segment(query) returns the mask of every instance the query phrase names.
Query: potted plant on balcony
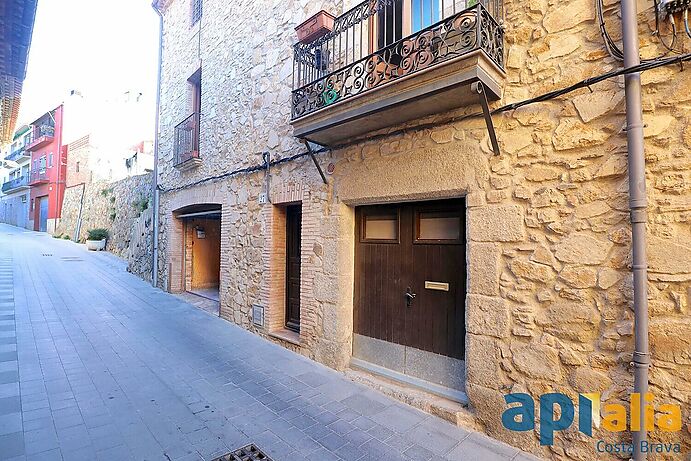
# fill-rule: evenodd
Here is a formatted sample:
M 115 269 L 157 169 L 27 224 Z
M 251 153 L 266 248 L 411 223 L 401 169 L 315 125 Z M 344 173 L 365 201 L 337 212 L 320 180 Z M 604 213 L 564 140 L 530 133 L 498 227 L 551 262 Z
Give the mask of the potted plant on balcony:
M 108 230 L 103 228 L 95 228 L 87 231 L 87 236 L 86 245 L 88 250 L 95 251 L 99 251 L 104 250 L 106 245 L 106 241 L 109 236 Z
M 334 27 L 335 17 L 326 11 L 322 10 L 311 17 L 295 28 L 299 41 L 303 43 L 310 43 L 324 35 L 332 31 Z

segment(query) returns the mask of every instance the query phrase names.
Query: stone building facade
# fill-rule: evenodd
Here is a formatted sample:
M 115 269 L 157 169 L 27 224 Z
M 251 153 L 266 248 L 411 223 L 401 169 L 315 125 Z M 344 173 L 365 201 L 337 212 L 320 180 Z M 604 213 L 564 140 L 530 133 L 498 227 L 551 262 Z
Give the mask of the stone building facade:
M 527 392 L 537 399 L 543 393 L 601 392 L 605 401 L 628 403 L 632 388 L 631 359 L 633 348 L 632 279 L 623 78 L 615 78 L 549 101 L 521 108 L 493 117 L 502 153 L 494 155 L 483 117 L 461 118 L 479 108 L 477 104 L 423 117 L 352 139 L 315 157 L 327 174 L 325 184 L 309 155 L 274 165 L 269 170 L 229 173 L 264 164 L 263 151 L 274 161 L 305 152 L 305 146 L 292 134 L 291 113 L 295 27 L 323 8 L 337 16 L 356 4 L 352 2 L 204 0 L 202 19 L 192 22 L 188 0 L 158 0 L 164 19 L 159 168 L 160 187 L 159 286 L 174 292 L 184 290 L 185 230 L 180 214 L 212 205 L 221 209 L 220 313 L 224 318 L 338 370 L 349 368 L 353 354 L 357 206 L 463 198 L 465 205 L 465 254 L 464 391 L 472 417 L 488 434 L 536 454 L 557 459 L 593 459 L 609 456 L 594 453 L 594 440 L 630 440 L 629 432 L 611 433 L 597 428 L 592 439 L 572 429 L 557 434 L 553 447 L 539 447 L 536 431 L 510 432 L 501 425 L 506 392 Z M 679 433 L 651 432 L 651 439 L 681 444 L 683 452 L 690 450 L 691 358 L 691 182 L 690 75 L 671 65 L 642 73 L 649 210 L 648 229 L 651 366 L 650 384 L 658 402 L 681 404 L 685 428 Z M 551 2 L 536 0 L 527 2 L 504 1 L 504 45 L 500 106 L 561 88 L 621 66 L 604 49 L 591 1 Z M 303 207 L 300 252 L 300 333 L 286 331 L 286 206 L 298 203 Z M 175 167 L 175 127 L 194 111 L 195 87 L 189 80 L 201 70 L 199 146 L 194 168 Z M 655 21 L 651 11 L 639 7 L 640 39 L 644 58 L 664 54 L 658 39 L 652 35 Z M 616 39 L 620 30 L 617 3 L 605 2 L 606 25 Z

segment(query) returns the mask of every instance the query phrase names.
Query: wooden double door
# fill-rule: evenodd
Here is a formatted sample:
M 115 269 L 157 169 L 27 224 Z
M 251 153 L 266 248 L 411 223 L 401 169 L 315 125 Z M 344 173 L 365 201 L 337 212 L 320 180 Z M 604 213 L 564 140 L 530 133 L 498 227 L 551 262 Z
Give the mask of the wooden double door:
M 354 332 L 360 335 L 464 360 L 466 275 L 465 240 L 465 204 L 463 199 L 408 203 L 358 207 L 356 211 L 355 281 L 354 306 Z

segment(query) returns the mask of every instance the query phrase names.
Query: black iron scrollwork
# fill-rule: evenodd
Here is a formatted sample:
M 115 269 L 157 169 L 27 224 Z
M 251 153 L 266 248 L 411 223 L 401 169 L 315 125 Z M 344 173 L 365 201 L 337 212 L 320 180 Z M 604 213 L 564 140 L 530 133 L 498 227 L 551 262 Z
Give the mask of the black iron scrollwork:
M 327 73 L 328 67 L 325 63 L 329 59 L 328 52 L 323 51 L 323 45 L 357 22 L 362 21 L 393 0 L 370 0 L 351 10 L 337 21 L 333 32 L 308 45 L 298 44 L 295 48 L 295 61 L 303 73 L 314 78 L 301 77 L 302 80 L 312 80 L 293 91 L 292 119 L 296 119 L 335 103 L 371 90 L 381 85 L 479 49 L 484 51 L 497 65 L 503 68 L 503 29 L 481 3 L 466 9 L 412 35 L 402 39 L 367 56 Z

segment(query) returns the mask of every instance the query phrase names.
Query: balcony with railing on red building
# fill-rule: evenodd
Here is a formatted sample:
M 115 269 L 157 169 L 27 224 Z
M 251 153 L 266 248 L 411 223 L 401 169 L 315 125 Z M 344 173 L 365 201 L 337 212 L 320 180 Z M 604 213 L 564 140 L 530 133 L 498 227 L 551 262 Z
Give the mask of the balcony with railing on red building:
M 30 186 L 36 186 L 34 185 L 44 184 L 49 182 L 49 178 L 47 170 L 44 165 L 42 168 L 36 169 L 30 172 L 28 181 Z
M 55 131 L 55 121 L 49 112 L 32 125 L 31 134 L 31 138 L 26 148 L 27 151 L 34 151 L 50 144 L 54 141 Z

